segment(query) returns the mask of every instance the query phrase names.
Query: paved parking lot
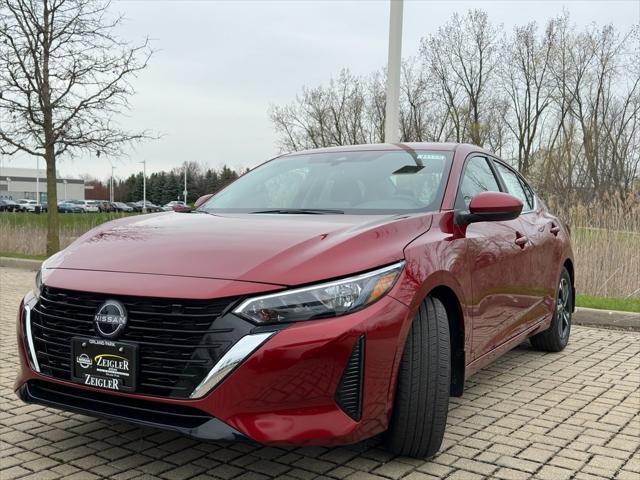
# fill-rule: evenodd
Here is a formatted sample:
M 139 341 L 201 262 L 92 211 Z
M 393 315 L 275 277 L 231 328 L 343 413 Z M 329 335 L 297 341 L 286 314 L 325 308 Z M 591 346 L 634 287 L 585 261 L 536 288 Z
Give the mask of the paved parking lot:
M 16 368 L 15 315 L 20 296 L 31 287 L 34 273 L 0 268 L 0 355 L 0 475 L 0 479 L 26 478 L 43 480 L 59 478 L 88 480 L 99 478 L 136 479 L 302 479 L 330 478 L 337 479 L 474 479 L 481 478 L 562 480 L 611 478 L 639 480 L 640 475 L 640 333 L 574 326 L 570 346 L 561 354 L 543 354 L 532 350 L 528 344 L 522 345 L 476 375 L 467 383 L 464 398 L 452 400 L 445 442 L 441 453 L 431 461 L 393 457 L 380 449 L 376 440 L 352 447 L 283 449 L 241 444 L 202 443 L 169 433 L 126 425 L 24 404 L 17 400 L 12 390 Z

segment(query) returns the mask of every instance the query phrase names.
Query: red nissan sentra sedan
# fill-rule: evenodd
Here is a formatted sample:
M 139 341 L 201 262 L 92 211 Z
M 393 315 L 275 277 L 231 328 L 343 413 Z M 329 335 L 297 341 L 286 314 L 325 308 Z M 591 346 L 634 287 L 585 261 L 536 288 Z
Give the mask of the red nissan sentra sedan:
M 21 366 L 14 388 L 22 400 L 76 412 L 173 430 L 202 439 L 220 440 L 245 439 L 272 445 L 333 445 L 353 443 L 384 432 L 388 449 L 407 456 L 432 456 L 440 447 L 445 427 L 449 396 L 461 396 L 466 377 L 528 338 L 535 348 L 560 352 L 568 343 L 574 300 L 574 269 L 568 229 L 547 208 L 518 173 L 488 151 L 469 145 L 416 143 L 328 148 L 285 155 L 257 167 L 190 212 L 169 212 L 125 218 L 101 225 L 43 263 L 34 291 L 25 297 L 19 309 L 18 326 Z

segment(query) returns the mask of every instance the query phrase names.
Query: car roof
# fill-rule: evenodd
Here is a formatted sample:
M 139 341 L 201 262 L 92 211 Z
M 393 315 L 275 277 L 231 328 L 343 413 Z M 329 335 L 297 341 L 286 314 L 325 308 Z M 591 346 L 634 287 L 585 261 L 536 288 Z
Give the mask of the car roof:
M 414 150 L 419 151 L 423 150 L 456 152 L 460 150 L 462 154 L 474 151 L 491 154 L 491 152 L 481 147 L 475 145 L 463 143 L 437 142 L 405 142 L 391 144 L 387 143 L 373 144 L 348 145 L 328 147 L 291 152 L 283 156 L 294 156 L 308 154 L 331 153 L 349 152 L 370 151 L 409 151 Z

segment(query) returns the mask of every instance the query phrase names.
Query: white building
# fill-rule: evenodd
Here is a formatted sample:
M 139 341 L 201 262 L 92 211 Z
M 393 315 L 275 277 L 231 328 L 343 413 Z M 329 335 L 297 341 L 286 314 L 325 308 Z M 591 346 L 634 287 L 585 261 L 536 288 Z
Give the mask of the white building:
M 45 203 L 47 199 L 46 170 L 42 169 L 15 168 L 3 167 L 0 172 L 0 198 L 8 198 L 13 200 L 24 199 L 35 199 Z M 67 179 L 57 178 L 57 193 L 58 201 L 67 200 L 85 200 L 85 182 L 81 179 Z M 38 200 L 36 191 L 40 197 Z

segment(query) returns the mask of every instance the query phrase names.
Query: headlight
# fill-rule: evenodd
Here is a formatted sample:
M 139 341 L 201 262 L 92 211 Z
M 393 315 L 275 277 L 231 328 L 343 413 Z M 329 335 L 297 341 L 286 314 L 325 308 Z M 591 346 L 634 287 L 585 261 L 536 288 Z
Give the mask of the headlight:
M 245 301 L 233 311 L 235 313 L 254 322 L 263 323 L 290 322 L 340 316 L 359 310 L 381 298 L 393 287 L 404 265 L 404 261 L 374 271 L 345 279 L 279 293 L 252 298 Z
M 41 291 L 42 287 L 42 269 L 39 269 L 37 273 L 35 279 L 35 283 L 33 293 L 37 300 L 41 299 L 40 298 Z

